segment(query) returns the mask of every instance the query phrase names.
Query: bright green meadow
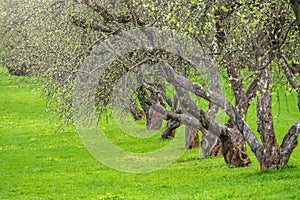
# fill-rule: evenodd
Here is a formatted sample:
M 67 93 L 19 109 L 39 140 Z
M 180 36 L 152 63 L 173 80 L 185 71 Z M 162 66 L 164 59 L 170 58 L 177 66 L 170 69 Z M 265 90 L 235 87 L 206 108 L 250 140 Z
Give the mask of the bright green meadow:
M 71 126 L 61 131 L 58 127 L 59 122 L 55 121 L 53 114 L 46 112 L 46 100 L 40 97 L 40 92 L 33 90 L 35 82 L 28 78 L 10 76 L 4 68 L 0 68 L 0 199 L 9 199 L 13 200 L 26 199 L 86 199 L 90 200 L 107 199 L 135 199 L 139 200 L 148 199 L 248 199 L 270 199 L 275 200 L 300 199 L 300 148 L 298 147 L 294 150 L 287 168 L 280 170 L 274 170 L 260 171 L 258 163 L 250 150 L 252 165 L 246 168 L 236 168 L 226 165 L 222 157 L 215 158 L 195 159 L 202 156 L 199 149 L 185 152 L 177 161 L 166 167 L 156 171 L 144 173 L 128 173 L 115 170 L 103 165 L 90 154 L 83 144 L 76 131 L 75 127 Z M 274 98 L 273 108 L 275 113 L 275 129 L 280 142 L 288 129 L 300 116 L 296 106 L 296 96 L 286 94 L 279 90 L 280 100 Z M 119 128 L 108 121 L 109 138 L 117 145 L 124 149 L 140 152 L 152 151 L 170 143 L 167 141 L 161 141 L 159 133 L 148 139 L 139 139 L 123 134 Z M 250 107 L 248 118 L 250 126 L 256 130 L 255 104 Z

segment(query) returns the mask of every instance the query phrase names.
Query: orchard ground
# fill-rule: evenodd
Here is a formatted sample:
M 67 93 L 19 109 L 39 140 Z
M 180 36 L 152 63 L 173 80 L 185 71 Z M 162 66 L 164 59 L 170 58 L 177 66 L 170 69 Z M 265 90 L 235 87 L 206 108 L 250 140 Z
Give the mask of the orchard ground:
M 252 166 L 245 168 L 236 168 L 226 165 L 222 157 L 201 159 L 195 159 L 201 156 L 199 149 L 187 151 L 176 161 L 171 165 L 160 170 L 146 173 L 128 173 L 117 171 L 99 163 L 94 157 L 90 155 L 77 134 L 74 127 L 70 126 L 62 131 L 58 131 L 58 126 L 52 114 L 45 112 L 46 100 L 40 97 L 40 92 L 32 90 L 35 84 L 30 77 L 23 78 L 10 76 L 5 68 L 0 68 L 0 199 L 120 199 L 279 199 L 300 199 L 300 147 L 295 148 L 287 168 L 279 170 L 260 171 L 259 165 L 254 156 L 249 150 L 252 162 Z M 275 129 L 280 142 L 288 128 L 299 116 L 296 105 L 296 96 L 287 94 L 279 89 L 280 98 L 274 98 L 273 105 L 275 120 Z M 122 148 L 139 152 L 147 152 L 165 145 L 169 142 L 161 140 L 159 134 L 144 141 L 132 137 L 128 137 L 119 130 L 117 126 L 109 126 L 109 137 L 114 143 Z M 247 118 L 251 127 L 256 131 L 255 102 L 250 108 Z

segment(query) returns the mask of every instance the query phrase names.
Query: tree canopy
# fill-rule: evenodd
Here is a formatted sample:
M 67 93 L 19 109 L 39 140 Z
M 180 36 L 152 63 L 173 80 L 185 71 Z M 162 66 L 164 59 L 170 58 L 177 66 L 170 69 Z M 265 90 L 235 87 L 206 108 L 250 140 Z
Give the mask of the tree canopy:
M 142 79 L 142 86 L 137 88 L 132 97 L 132 103 L 139 105 L 148 120 L 152 112 L 162 114 L 162 119 L 168 120 L 169 132 L 183 124 L 199 129 L 204 133 L 210 133 L 218 136 L 222 143 L 222 150 L 226 163 L 236 166 L 247 166 L 250 162 L 246 149 L 245 142 L 251 147 L 262 168 L 276 168 L 285 167 L 293 150 L 296 146 L 300 129 L 299 118 L 292 124 L 281 144 L 278 143 L 275 135 L 272 112 L 272 100 L 274 88 L 279 85 L 287 85 L 293 92 L 298 93 L 298 106 L 300 111 L 300 103 L 299 64 L 299 1 L 293 1 L 271 0 L 251 1 L 232 1 L 226 0 L 218 1 L 198 0 L 186 2 L 181 0 L 167 1 L 161 0 L 147 1 L 135 0 L 113 1 L 102 0 L 32 1 L 21 0 L 0 2 L 1 48 L 0 60 L 13 72 L 23 74 L 31 74 L 45 79 L 43 86 L 44 94 L 53 100 L 51 104 L 62 117 L 72 121 L 73 97 L 72 90 L 79 77 L 89 73 L 97 73 L 97 68 L 81 71 L 84 63 L 91 59 L 97 46 L 132 30 L 146 30 L 139 35 L 132 35 L 132 39 L 143 43 L 143 37 L 148 38 L 144 41 L 153 41 L 151 27 L 161 30 L 174 30 L 183 40 L 189 38 L 206 51 L 213 63 L 208 74 L 208 78 L 203 76 L 203 72 L 195 70 L 192 62 L 183 58 L 184 53 L 168 52 L 152 44 L 146 48 L 135 49 L 124 54 L 114 53 L 114 61 L 101 73 L 97 83 L 97 91 L 88 94 L 95 94 L 99 116 L 111 105 L 113 95 L 118 83 L 125 74 L 145 64 L 149 65 L 162 64 L 160 70 L 166 75 L 162 79 L 176 89 L 172 98 L 166 90 L 164 83 L 154 84 Z M 257 102 L 257 119 L 259 138 L 247 124 L 246 117 L 249 106 L 255 98 Z M 222 79 L 226 81 L 232 90 L 235 101 L 231 102 L 221 95 Z M 216 122 L 216 113 L 221 109 L 225 111 L 229 119 L 226 123 Z M 191 98 L 191 94 L 208 102 L 208 108 L 201 107 L 195 99 Z M 117 47 L 107 43 L 107 52 Z M 185 46 L 187 53 L 192 50 Z M 201 53 L 194 51 L 195 57 Z M 222 77 L 218 77 L 218 70 Z

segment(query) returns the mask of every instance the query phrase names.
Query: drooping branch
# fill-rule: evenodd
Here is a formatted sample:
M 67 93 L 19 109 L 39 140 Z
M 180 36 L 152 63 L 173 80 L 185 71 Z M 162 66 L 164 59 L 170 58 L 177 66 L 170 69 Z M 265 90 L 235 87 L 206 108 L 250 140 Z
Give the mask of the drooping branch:
M 221 133 L 226 132 L 222 129 L 227 128 L 227 127 L 216 122 L 212 116 L 208 116 L 195 102 L 191 100 L 188 93 L 183 91 L 180 87 L 176 87 L 176 90 L 178 94 L 180 102 L 181 102 L 183 111 L 188 113 L 196 118 L 200 122 L 202 126 L 200 130 L 204 129 L 209 130 L 214 134 L 218 136 L 220 136 Z
M 289 82 L 293 88 L 298 89 L 298 108 L 300 112 L 300 84 L 297 80 L 297 79 L 294 74 L 291 70 L 287 61 L 284 55 L 281 56 L 281 57 L 286 65 L 282 65 L 282 68 Z
M 282 60 L 284 61 L 285 65 L 281 65 L 287 79 L 293 88 L 298 88 L 300 87 L 300 83 L 297 80 L 297 79 L 291 69 L 291 67 L 290 67 L 286 58 L 284 55 L 281 55 Z
M 133 18 L 136 18 L 134 14 L 132 12 L 127 14 L 116 16 L 115 16 L 111 13 L 104 7 L 94 2 L 96 1 L 92 0 L 85 0 L 85 4 L 91 8 L 94 11 L 98 13 L 103 17 L 105 23 L 106 22 L 111 22 L 123 24 L 127 23 L 133 20 Z
M 155 87 L 155 85 L 147 83 L 143 83 L 144 86 L 152 92 L 157 93 L 159 93 L 171 108 L 174 104 L 174 102 L 169 95 L 167 95 L 164 91 L 159 89 Z
M 246 147 L 242 136 L 237 128 L 223 125 L 215 121 L 215 116 L 212 116 L 209 112 L 205 113 L 195 102 L 191 100 L 188 93 L 176 86 L 176 90 L 179 95 L 180 99 L 184 112 L 188 112 L 191 115 L 197 118 L 201 123 L 204 129 L 201 129 L 206 136 L 205 140 L 213 139 L 216 145 L 221 142 L 222 146 L 222 152 L 226 163 L 242 167 L 250 165 L 251 161 L 249 157 L 246 152 Z M 211 138 L 213 137 L 206 134 L 210 134 L 218 136 L 218 140 Z M 216 146 L 217 150 L 220 147 Z M 206 152 L 207 149 L 204 148 Z
M 242 134 L 244 138 L 248 143 L 255 154 L 258 160 L 261 160 L 262 156 L 262 145 L 261 145 L 251 129 L 241 116 L 239 114 L 236 109 L 226 98 L 221 95 L 211 91 L 199 84 L 195 83 L 188 79 L 175 73 L 172 67 L 164 60 L 164 65 L 163 69 L 166 75 L 167 80 L 176 87 L 180 87 L 187 91 L 189 91 L 202 98 L 217 105 L 225 111 L 231 119 L 237 126 L 239 130 Z
M 153 101 L 152 102 L 152 107 L 157 111 L 163 114 L 164 115 L 166 119 L 171 119 L 173 120 L 189 126 L 197 128 L 201 130 L 203 127 L 202 121 L 200 121 L 194 116 L 190 114 L 180 113 L 176 113 L 172 111 L 166 110 L 168 109 L 164 107 L 157 103 Z M 228 131 L 226 126 L 219 125 L 214 127 L 218 127 L 221 131 L 217 131 L 216 134 L 222 132 L 222 134 L 227 135 L 229 131 Z M 196 114 L 199 118 L 204 119 L 207 121 L 203 115 L 205 113 L 203 113 L 199 115 L 195 113 L 197 112 L 193 112 L 193 114 Z M 199 108 L 198 106 L 198 110 L 202 110 Z M 214 124 L 216 125 L 217 123 L 215 122 Z
M 184 114 L 178 114 L 168 110 L 164 107 L 157 103 L 153 101 L 152 104 L 153 109 L 164 115 L 166 119 L 171 119 L 175 121 L 182 122 L 182 123 L 196 128 L 201 129 L 202 126 L 200 122 L 194 117 L 183 113 Z
M 93 0 L 86 0 L 84 1 L 87 6 L 88 6 L 93 10 L 98 13 L 103 17 L 105 21 L 110 21 L 114 18 L 113 17 L 105 8 L 101 6 L 94 2 L 96 1 Z
M 237 122 L 237 119 L 240 118 L 240 117 L 233 105 L 224 97 L 220 94 L 213 92 L 209 90 L 203 86 L 188 79 L 180 75 L 176 74 L 172 67 L 165 61 L 163 61 L 164 65 L 163 69 L 166 75 L 167 80 L 176 87 L 182 87 L 182 88 L 195 94 L 196 95 L 201 97 L 208 101 L 217 105 L 226 111 L 226 112 L 234 122 Z
M 179 106 L 178 107 L 178 102 L 177 93 L 175 96 L 173 101 L 170 96 L 165 93 L 166 92 L 162 90 L 158 88 L 157 88 L 152 84 L 144 83 L 145 86 L 152 92 L 154 92 L 159 93 L 171 108 L 171 111 L 177 114 L 181 114 L 181 110 Z M 162 134 L 162 139 L 174 138 L 176 129 L 182 124 L 180 123 L 182 122 L 171 119 L 168 119 L 167 125 Z
M 159 113 L 163 111 L 165 116 L 172 114 L 172 120 L 194 127 L 196 127 L 192 125 L 198 124 L 196 128 L 206 132 L 208 129 L 210 133 L 216 135 L 223 139 L 224 143 L 222 146 L 222 151 L 226 163 L 233 165 L 237 167 L 243 167 L 248 166 L 251 162 L 248 156 L 241 146 L 236 143 L 237 134 L 241 134 L 236 130 L 238 129 L 233 129 L 219 123 L 215 121 L 214 117 L 209 116 L 191 99 L 188 93 L 183 90 L 179 87 L 175 87 L 180 101 L 183 114 L 177 115 L 173 111 L 159 110 L 158 109 Z M 191 119 L 187 120 L 185 116 L 189 116 L 198 121 L 191 123 Z M 187 148 L 189 148 L 191 144 L 191 141 L 187 141 Z M 158 107 L 153 107 L 156 109 Z
M 175 136 L 175 129 L 177 129 L 181 124 L 181 123 L 175 120 L 169 119 L 167 125 L 162 134 L 162 138 L 164 139 L 168 139 L 169 137 L 174 138 Z
M 72 20 L 75 25 L 80 27 L 84 29 L 91 28 L 92 30 L 99 31 L 106 33 L 116 33 L 120 30 L 119 29 L 118 27 L 113 27 L 110 25 L 106 23 L 104 23 L 98 20 L 93 20 L 92 22 L 88 22 L 86 18 L 82 16 L 78 16 L 74 15 L 73 17 L 72 15 Z

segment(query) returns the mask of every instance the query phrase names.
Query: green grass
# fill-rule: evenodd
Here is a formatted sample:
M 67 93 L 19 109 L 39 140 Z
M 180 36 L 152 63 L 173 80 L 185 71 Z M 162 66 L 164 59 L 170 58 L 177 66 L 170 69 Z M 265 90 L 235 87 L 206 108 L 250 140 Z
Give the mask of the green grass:
M 199 150 L 188 151 L 170 166 L 157 171 L 145 173 L 126 173 L 111 169 L 98 162 L 85 148 L 76 132 L 73 126 L 62 132 L 57 132 L 57 125 L 49 120 L 52 116 L 45 112 L 46 101 L 39 97 L 39 93 L 31 91 L 27 81 L 23 82 L 18 78 L 9 76 L 4 69 L 0 67 L 0 199 L 118 199 L 273 199 L 300 199 L 300 150 L 298 146 L 291 157 L 289 165 L 286 169 L 273 171 L 273 170 L 261 172 L 259 166 L 252 153 L 250 155 L 253 162 L 252 166 L 247 168 L 233 168 L 225 164 L 222 158 L 209 158 L 201 160 L 194 160 L 201 155 Z M 109 126 L 110 138 L 118 145 L 141 152 L 149 151 L 168 143 L 161 140 L 158 134 L 148 139 L 148 143 L 132 137 L 125 137 L 117 127 Z M 281 104 L 281 111 L 276 120 L 276 129 L 280 139 L 294 120 L 300 115 L 295 106 L 287 110 L 283 100 Z M 248 117 L 250 126 L 255 126 L 254 104 Z M 295 101 L 294 97 L 288 97 L 291 102 Z

